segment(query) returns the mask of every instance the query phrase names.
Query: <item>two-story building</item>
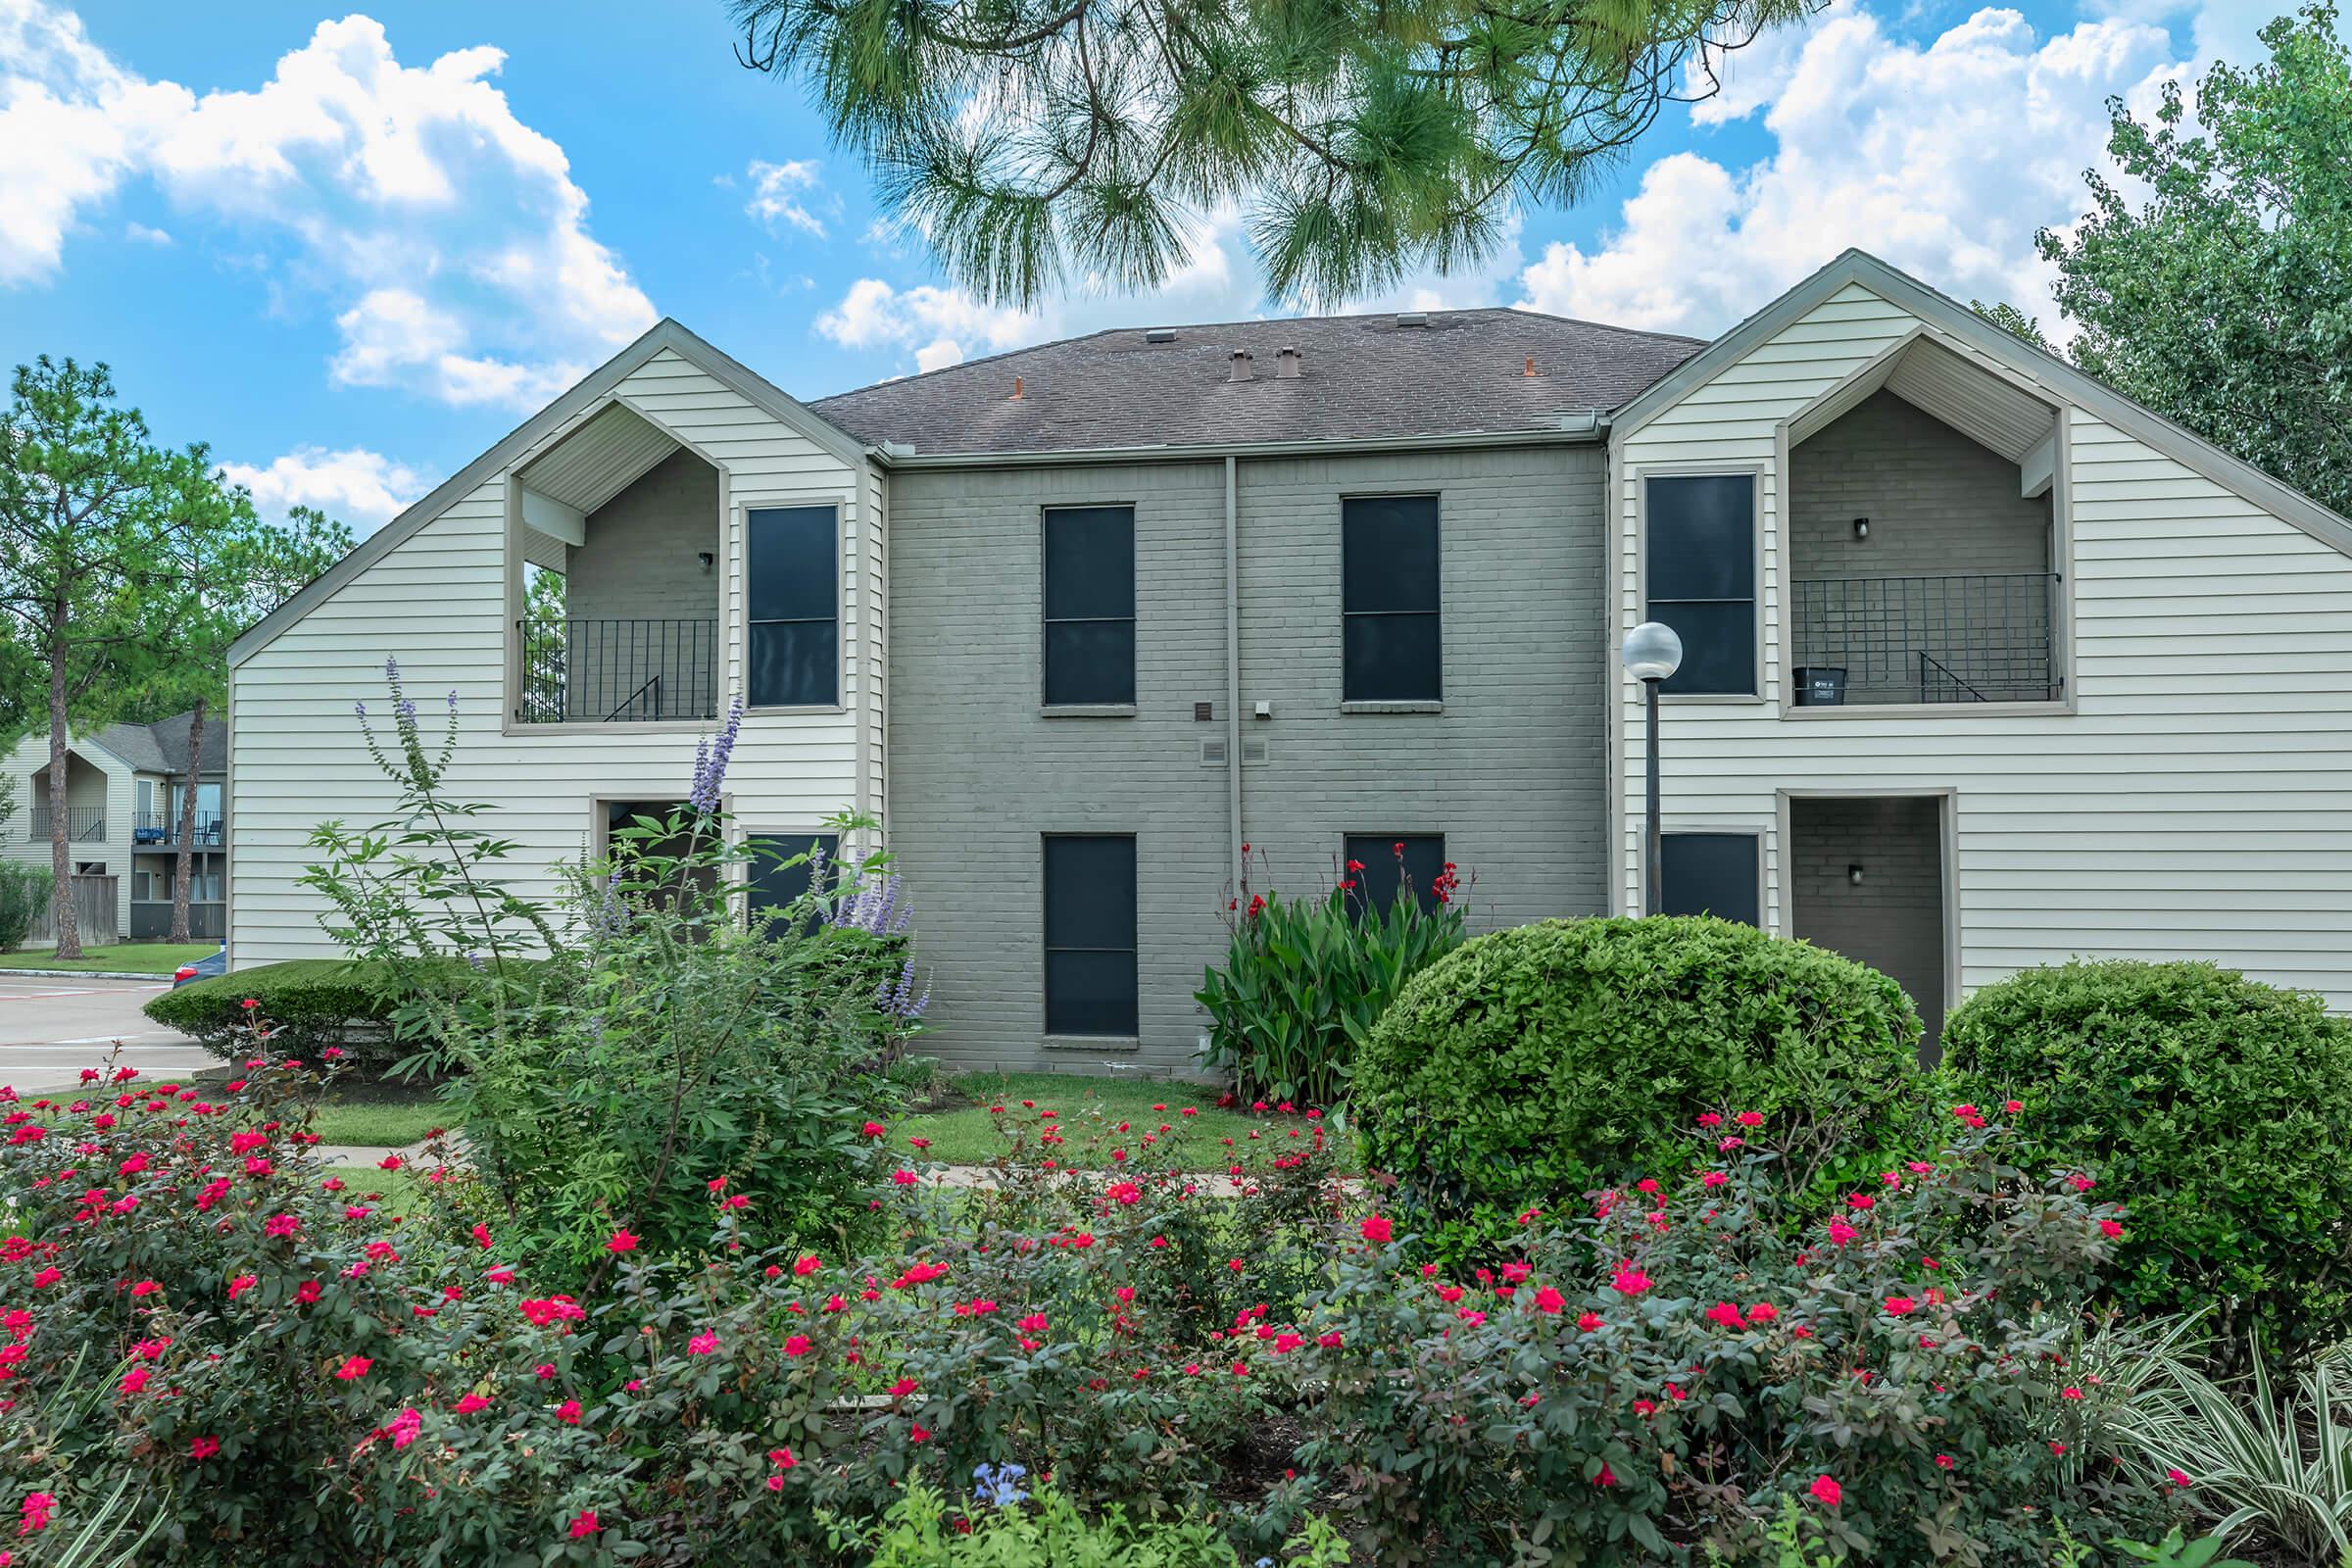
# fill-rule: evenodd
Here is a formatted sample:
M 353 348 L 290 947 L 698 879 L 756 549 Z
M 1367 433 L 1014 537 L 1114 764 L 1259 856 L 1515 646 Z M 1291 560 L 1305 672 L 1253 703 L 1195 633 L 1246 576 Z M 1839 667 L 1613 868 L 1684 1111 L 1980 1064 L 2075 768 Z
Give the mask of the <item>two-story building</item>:
M 1616 647 L 1642 618 L 1675 625 L 1687 654 L 1662 703 L 1666 906 L 1721 912 L 1852 954 L 1901 979 L 1933 1022 L 1972 985 L 2071 953 L 2210 956 L 2352 1005 L 2352 731 L 2341 690 L 2352 653 L 2352 525 L 1870 258 L 1851 252 L 1713 344 L 1496 309 L 1109 330 L 803 404 L 666 321 L 370 540 L 235 646 L 231 964 L 332 951 L 298 876 L 320 815 L 363 821 L 389 804 L 350 713 L 397 655 L 414 695 L 453 693 L 464 733 L 454 789 L 496 806 L 531 886 L 595 847 L 616 811 L 684 795 L 694 743 L 737 693 L 750 707 L 727 788 L 740 831 L 798 844 L 846 807 L 876 815 L 916 901 L 938 1050 L 957 1065 L 1189 1067 L 1204 1023 L 1192 994 L 1221 951 L 1247 845 L 1260 892 L 1314 892 L 1355 860 L 1373 898 L 1457 863 L 1476 925 L 1641 907 L 1644 716 Z
M 113 910 L 111 926 L 84 938 L 155 941 L 169 936 L 186 792 L 196 792 L 188 839 L 190 851 L 189 934 L 194 940 L 221 940 L 226 931 L 227 822 L 224 800 L 230 729 L 218 716 L 207 722 L 193 774 L 190 769 L 192 713 L 184 712 L 151 723 L 117 723 L 70 740 L 65 811 L 71 875 L 97 894 L 93 907 Z M 59 805 L 51 800 L 48 734 L 43 729 L 23 737 L 0 767 L 16 780 L 17 817 L 0 828 L 0 858 L 51 866 L 53 818 Z

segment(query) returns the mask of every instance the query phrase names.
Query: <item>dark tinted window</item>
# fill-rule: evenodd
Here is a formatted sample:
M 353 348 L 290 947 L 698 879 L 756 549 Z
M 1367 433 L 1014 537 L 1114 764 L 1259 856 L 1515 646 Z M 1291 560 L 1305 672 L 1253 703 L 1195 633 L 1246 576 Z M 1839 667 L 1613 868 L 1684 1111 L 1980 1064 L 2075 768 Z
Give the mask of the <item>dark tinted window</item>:
M 1135 1037 L 1139 1028 L 1136 899 L 1136 845 L 1133 836 L 1048 836 L 1043 840 L 1044 867 L 1046 1031 L 1052 1035 Z
M 750 837 L 745 843 L 753 858 L 747 869 L 749 906 L 756 911 L 784 909 L 808 891 L 819 860 L 810 851 L 819 851 L 829 884 L 839 845 L 838 836 L 821 834 Z M 797 857 L 809 857 L 795 864 L 781 863 Z
M 830 507 L 754 509 L 747 514 L 747 580 L 748 702 L 755 707 L 836 705 L 839 701 L 838 643 L 837 511 Z
M 1741 833 L 1667 833 L 1662 841 L 1661 912 L 1686 915 L 1704 913 L 1760 927 L 1758 837 Z
M 1348 701 L 1436 701 L 1442 697 L 1439 501 L 1435 496 L 1349 498 L 1343 503 L 1343 699 Z
M 1135 701 L 1134 514 L 1130 508 L 1050 508 L 1044 514 L 1044 701 L 1049 705 L 1129 704 Z
M 1754 482 L 1750 475 L 1662 476 L 1646 479 L 1644 558 L 1647 618 L 1669 624 L 1683 640 L 1684 659 L 1676 674 L 1661 685 L 1663 693 L 1753 693 L 1757 690 L 1754 504 Z
M 1367 907 L 1385 910 L 1396 899 L 1402 882 L 1409 881 L 1416 901 L 1424 911 L 1433 911 L 1437 905 L 1434 889 L 1446 866 L 1446 841 L 1442 835 L 1369 835 L 1345 838 L 1345 863 L 1349 867 L 1361 863 L 1362 871 L 1347 870 L 1347 877 L 1356 885 L 1350 892 L 1349 903 L 1359 910 Z

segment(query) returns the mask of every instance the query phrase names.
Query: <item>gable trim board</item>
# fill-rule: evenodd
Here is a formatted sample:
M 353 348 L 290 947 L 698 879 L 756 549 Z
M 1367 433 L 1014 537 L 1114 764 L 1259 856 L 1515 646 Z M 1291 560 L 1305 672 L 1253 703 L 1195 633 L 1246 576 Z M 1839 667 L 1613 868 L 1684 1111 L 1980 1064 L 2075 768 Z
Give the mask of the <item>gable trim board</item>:
M 2076 405 L 2261 509 L 2345 554 L 2352 555 L 2352 522 L 2307 496 L 1981 317 L 1974 312 L 1863 251 L 1848 250 L 1677 368 L 1615 414 L 1611 441 L 1623 441 L 1763 344 L 1775 338 L 1848 286 L 1859 286 L 2028 380 L 2062 403 Z
M 230 644 L 227 661 L 232 669 L 260 651 L 321 601 L 488 481 L 553 444 L 551 436 L 600 410 L 623 381 L 666 349 L 858 470 L 867 466 L 868 454 L 852 439 L 795 400 L 672 318 L 665 318 L 434 490 L 387 523 Z

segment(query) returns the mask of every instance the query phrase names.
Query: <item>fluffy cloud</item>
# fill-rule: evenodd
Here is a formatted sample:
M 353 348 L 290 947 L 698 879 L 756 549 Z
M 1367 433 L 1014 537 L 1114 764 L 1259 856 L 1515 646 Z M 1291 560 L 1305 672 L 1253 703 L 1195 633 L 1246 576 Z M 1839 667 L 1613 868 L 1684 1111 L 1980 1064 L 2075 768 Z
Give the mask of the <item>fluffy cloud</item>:
M 778 164 L 753 160 L 746 171 L 753 191 L 744 212 L 774 232 L 780 224 L 798 228 L 820 240 L 828 233 L 824 222 L 811 208 L 821 207 L 828 213 L 838 213 L 839 201 L 824 190 L 820 166 L 812 160 L 795 160 Z
M 333 373 L 349 383 L 399 387 L 451 403 L 531 407 L 652 323 L 656 312 L 616 257 L 588 232 L 586 201 L 559 145 L 521 122 L 490 80 L 505 59 L 496 48 L 458 49 L 418 68 L 400 64 L 380 24 L 359 14 L 323 24 L 255 90 L 205 92 L 136 77 L 92 44 L 77 18 L 41 0 L 0 0 L 0 284 L 31 284 L 55 274 L 77 216 L 136 177 L 151 180 L 176 208 L 263 241 L 295 299 L 322 299 L 344 335 Z
M 1523 272 L 1524 302 L 1536 309 L 1651 328 L 1712 333 L 1726 327 L 1849 245 L 1869 250 L 1959 296 L 2009 301 L 2049 318 L 2049 271 L 2034 253 L 2034 230 L 2075 220 L 2085 201 L 2081 172 L 2102 161 L 2108 94 L 2145 105 L 2161 80 L 2185 72 L 2164 27 L 2123 16 L 2098 18 L 2042 40 L 2016 11 L 1984 9 L 1922 46 L 1891 35 L 1873 15 L 1844 4 L 1800 35 L 1802 46 L 1733 63 L 1715 121 L 1740 118 L 1769 98 L 1762 123 L 1778 143 L 1771 155 L 1738 172 L 1697 154 L 1677 154 L 1652 163 L 1606 242 L 1591 250 L 1555 242 Z
M 229 482 L 246 486 L 263 515 L 279 519 L 294 506 L 311 506 L 348 524 L 356 535 L 365 536 L 408 507 L 431 486 L 426 476 L 379 454 L 362 449 L 330 450 L 302 446 L 263 466 L 233 463 L 222 466 Z

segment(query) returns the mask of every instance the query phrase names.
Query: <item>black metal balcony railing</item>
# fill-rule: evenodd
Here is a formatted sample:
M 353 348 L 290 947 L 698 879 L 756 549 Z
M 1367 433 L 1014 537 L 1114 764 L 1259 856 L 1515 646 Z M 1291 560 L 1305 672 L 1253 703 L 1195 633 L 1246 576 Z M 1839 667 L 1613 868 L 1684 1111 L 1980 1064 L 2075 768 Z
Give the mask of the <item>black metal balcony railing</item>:
M 516 622 L 521 691 L 516 717 L 523 722 L 613 722 L 709 719 L 715 717 L 718 680 L 716 619 L 638 618 Z
M 133 820 L 133 843 L 139 845 L 177 844 L 180 825 L 178 812 L 135 812 Z M 189 843 L 197 847 L 219 847 L 224 842 L 224 820 L 219 813 L 208 813 L 200 810 L 194 815 Z
M 1794 581 L 1793 588 L 1793 664 L 1808 671 L 1844 670 L 1844 703 L 1853 704 L 2053 701 L 2059 694 L 2053 612 L 2059 578 L 2046 572 Z
M 72 842 L 105 842 L 107 834 L 106 810 L 103 807 L 70 807 L 66 810 L 67 836 Z M 48 841 L 53 831 L 52 808 L 39 805 L 30 811 L 29 834 L 34 841 Z

